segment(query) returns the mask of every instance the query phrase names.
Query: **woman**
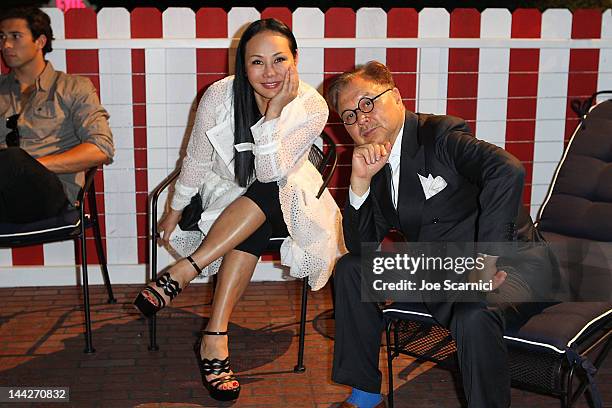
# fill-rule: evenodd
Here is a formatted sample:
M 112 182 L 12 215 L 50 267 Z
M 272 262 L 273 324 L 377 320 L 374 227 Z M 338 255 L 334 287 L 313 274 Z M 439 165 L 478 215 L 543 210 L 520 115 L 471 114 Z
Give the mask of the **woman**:
M 134 305 L 145 315 L 151 315 L 165 306 L 193 279 L 202 272 L 208 275 L 220 272 L 210 318 L 196 349 L 204 384 L 213 398 L 220 400 L 232 400 L 238 398 L 240 385 L 233 375 L 229 365 L 227 330 L 230 314 L 249 282 L 259 257 L 272 234 L 289 233 L 281 249 L 281 262 L 291 267 L 291 275 L 301 277 L 308 275 L 311 287 L 316 290 L 323 286 L 331 274 L 335 260 L 344 250 L 339 209 L 327 190 L 319 200 L 315 197 L 322 182 L 320 175 L 307 158 L 310 148 L 323 129 L 328 116 L 327 104 L 315 89 L 300 81 L 296 70 L 297 46 L 294 36 L 286 25 L 274 18 L 253 22 L 242 35 L 236 54 L 236 75 L 225 78 L 211 85 L 204 94 L 199 105 L 194 126 L 169 212 L 160 223 L 164 241 L 169 242 L 182 256 L 192 254 L 179 261 L 138 295 Z M 202 197 L 204 211 L 198 225 L 201 232 L 189 233 L 176 228 L 183 209 L 198 191 Z

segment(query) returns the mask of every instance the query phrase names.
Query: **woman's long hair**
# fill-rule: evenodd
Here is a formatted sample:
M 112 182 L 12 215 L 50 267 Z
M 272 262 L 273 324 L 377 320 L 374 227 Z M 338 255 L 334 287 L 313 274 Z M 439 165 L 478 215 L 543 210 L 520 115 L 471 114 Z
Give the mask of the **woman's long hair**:
M 245 59 L 246 45 L 250 39 L 260 32 L 267 31 L 275 32 L 287 38 L 293 57 L 297 57 L 297 42 L 289 27 L 277 19 L 269 18 L 256 21 L 250 24 L 242 35 L 237 48 L 235 66 L 235 76 L 233 87 L 234 125 L 235 144 L 250 142 L 254 142 L 250 129 L 261 117 L 255 98 L 254 91 L 248 80 L 246 73 L 246 63 Z M 254 157 L 251 151 L 235 152 L 235 174 L 237 182 L 241 187 L 246 187 L 254 172 Z

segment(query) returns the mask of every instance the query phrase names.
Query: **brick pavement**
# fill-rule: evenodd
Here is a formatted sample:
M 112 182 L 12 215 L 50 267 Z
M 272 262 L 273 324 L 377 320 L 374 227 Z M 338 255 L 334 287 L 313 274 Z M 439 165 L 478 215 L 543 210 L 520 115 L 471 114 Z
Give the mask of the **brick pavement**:
M 210 399 L 201 384 L 192 347 L 209 311 L 210 289 L 209 284 L 194 284 L 184 291 L 169 308 L 159 314 L 158 325 L 159 352 L 147 351 L 148 335 L 146 323 L 130 304 L 139 287 L 135 285 L 114 285 L 118 304 L 106 305 L 103 286 L 91 287 L 95 355 L 84 355 L 84 347 L 80 289 L 75 287 L 0 289 L 0 386 L 70 386 L 71 407 L 207 407 L 224 406 L 247 407 L 325 407 L 347 396 L 348 388 L 333 384 L 330 379 L 333 327 L 331 316 L 331 298 L 328 288 L 312 294 L 309 299 L 305 362 L 308 371 L 302 374 L 292 373 L 297 351 L 300 287 L 297 282 L 252 283 L 232 316 L 230 345 L 233 367 L 244 386 L 238 403 L 217 403 Z M 416 364 L 411 358 L 404 357 L 395 360 L 396 407 L 443 408 L 461 406 L 461 398 L 452 374 L 428 363 Z M 557 399 L 524 391 L 512 389 L 513 407 L 559 407 Z M 598 377 L 605 403 L 612 403 L 612 368 L 609 360 Z M 582 396 L 577 407 L 587 407 L 586 400 Z M 381 358 L 381 370 L 386 378 L 385 360 Z M 7 404 L 6 406 L 28 406 L 24 404 Z M 48 404 L 55 407 L 68 405 Z

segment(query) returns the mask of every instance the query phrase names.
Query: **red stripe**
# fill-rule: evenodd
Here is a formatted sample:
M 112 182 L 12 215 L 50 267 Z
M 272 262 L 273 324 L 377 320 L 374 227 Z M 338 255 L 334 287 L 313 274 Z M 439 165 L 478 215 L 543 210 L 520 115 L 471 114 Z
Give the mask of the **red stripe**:
M 568 83 L 568 95 L 566 109 L 565 142 L 568 141 L 578 124 L 578 117 L 571 109 L 570 105 L 572 100 L 576 98 L 586 98 L 591 96 L 597 89 L 597 85 L 599 62 L 599 49 L 571 49 L 570 53 Z M 572 25 L 572 39 L 599 39 L 601 35 L 601 29 L 602 15 L 600 10 L 594 9 L 583 9 L 574 11 Z
M 325 14 L 324 38 L 355 38 L 356 34 L 356 16 L 354 10 L 347 8 L 330 8 Z M 355 65 L 355 49 L 344 49 L 326 48 L 324 51 L 324 94 L 326 95 L 330 80 L 338 74 L 353 69 Z M 341 122 L 336 112 L 330 112 L 329 125 L 325 129 L 337 144 L 345 144 L 352 145 L 353 142 Z M 348 182 L 339 184 L 337 177 L 330 182 L 330 187 L 344 187 L 348 185 Z
M 350 185 L 351 165 L 351 161 L 341 164 L 337 166 L 335 171 L 330 182 L 332 184 L 338 186 L 347 187 Z
M 329 38 L 355 38 L 356 32 L 356 16 L 354 10 L 347 8 L 330 8 L 325 14 L 325 20 L 324 37 Z M 324 89 L 327 90 L 328 80 L 337 74 L 354 68 L 355 54 L 355 49 L 344 49 L 326 48 L 324 51 Z
M 131 38 L 161 38 L 163 30 L 162 27 L 162 15 L 158 9 L 150 7 L 145 7 L 141 8 L 136 8 L 130 13 L 131 31 Z
M 338 116 L 336 115 L 337 121 L 333 122 L 330 120 L 326 126 L 324 130 L 337 144 L 352 145 L 353 141 L 349 135 L 346 131 Z M 331 111 L 330 114 L 331 117 Z
M 465 119 L 468 124 L 474 131 L 476 118 L 478 85 L 479 49 L 449 49 L 447 104 L 447 113 Z M 480 13 L 475 9 L 455 9 L 450 16 L 450 38 L 480 38 Z
M 342 188 L 329 189 L 330 193 L 334 199 L 341 210 L 342 212 L 346 205 L 346 204 L 348 200 L 348 187 L 340 187 Z
M 96 13 L 91 9 L 79 8 L 68 10 L 65 14 L 65 35 L 66 39 L 93 39 L 97 38 L 97 18 Z M 66 62 L 67 72 L 71 74 L 76 74 L 88 77 L 97 89 L 98 95 L 100 95 L 99 67 L 98 50 L 66 50 Z M 106 252 L 105 239 L 105 218 L 104 195 L 104 182 L 103 171 L 101 168 L 96 174 L 94 182 L 96 190 L 96 198 L 103 242 Z M 95 243 L 91 230 L 87 234 L 87 243 L 88 263 L 99 263 L 95 247 Z M 80 251 L 76 251 L 76 256 L 77 262 L 80 262 Z
M 506 149 L 522 162 L 526 170 L 525 185 L 523 193 L 523 202 L 526 206 L 530 206 L 533 163 L 536 117 L 539 59 L 539 49 L 511 49 L 510 56 L 507 113 L 506 142 Z M 541 29 L 541 13 L 534 9 L 518 9 L 513 13 L 511 33 L 512 38 L 539 38 Z
M 65 13 L 65 35 L 66 39 L 88 38 L 93 39 L 97 38 L 97 20 L 95 11 L 91 9 L 71 9 Z
M 132 86 L 134 134 L 135 194 L 136 206 L 138 264 L 148 263 L 148 201 L 147 144 L 147 136 L 145 58 L 144 49 L 134 49 L 131 56 L 132 60 Z M 135 8 L 131 14 L 131 38 L 162 38 L 162 16 L 159 10 L 152 8 Z
M 216 81 L 223 78 L 228 75 L 229 68 L 228 65 L 229 52 L 227 48 L 221 49 L 196 49 L 198 99 L 207 87 Z M 196 14 L 196 32 L 197 38 L 227 38 L 228 34 L 227 29 L 228 24 L 227 19 L 227 14 L 223 9 L 217 8 L 202 8 Z
M 417 61 L 417 49 L 413 48 L 387 48 L 386 57 L 387 65 L 393 74 L 393 76 L 396 86 L 399 90 L 405 105 L 407 109 L 414 111 L 416 103 L 416 83 Z M 411 8 L 393 8 L 387 14 L 387 38 L 414 38 L 418 37 L 418 14 L 416 10 Z
M 292 13 L 288 8 L 284 7 L 268 7 L 262 11 L 261 16 L 262 19 L 271 18 L 275 18 L 281 21 L 287 25 L 292 30 Z
M 12 266 L 40 266 L 44 265 L 44 253 L 42 245 L 37 245 L 33 246 L 16 248 L 12 248 Z
M 330 8 L 325 14 L 325 22 L 324 37 L 329 38 L 355 38 L 356 32 L 356 16 L 354 10 L 347 8 Z M 324 71 L 326 75 L 335 74 L 343 72 L 354 68 L 355 54 L 355 49 L 342 49 L 326 48 L 324 52 Z
M 196 14 L 196 38 L 228 38 L 227 25 L 227 13 L 221 8 L 200 8 Z

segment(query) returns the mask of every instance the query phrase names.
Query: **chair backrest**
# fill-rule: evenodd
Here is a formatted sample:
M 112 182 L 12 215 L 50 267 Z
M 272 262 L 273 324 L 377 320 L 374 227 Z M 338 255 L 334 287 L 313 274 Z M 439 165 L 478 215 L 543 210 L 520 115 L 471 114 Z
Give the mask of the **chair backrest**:
M 335 142 L 323 131 L 320 136 L 323 142 L 325 152 L 315 144 L 313 144 L 310 150 L 308 158 L 310 162 L 314 165 L 321 174 L 323 178 L 323 183 L 316 197 L 319 198 L 329 183 L 337 165 L 337 155 Z M 325 149 L 326 145 L 328 149 Z
M 538 229 L 549 242 L 559 261 L 561 289 L 560 298 L 572 300 L 593 301 L 612 301 L 612 276 L 610 272 L 612 263 L 612 172 L 612 99 L 597 104 L 582 119 L 580 124 L 568 143 L 562 159 L 557 169 L 547 197 L 540 211 Z
M 605 100 L 591 109 L 571 138 L 556 172 L 547 197 L 540 211 L 538 228 L 542 231 L 555 233 L 573 237 L 596 241 L 612 242 L 612 100 Z

